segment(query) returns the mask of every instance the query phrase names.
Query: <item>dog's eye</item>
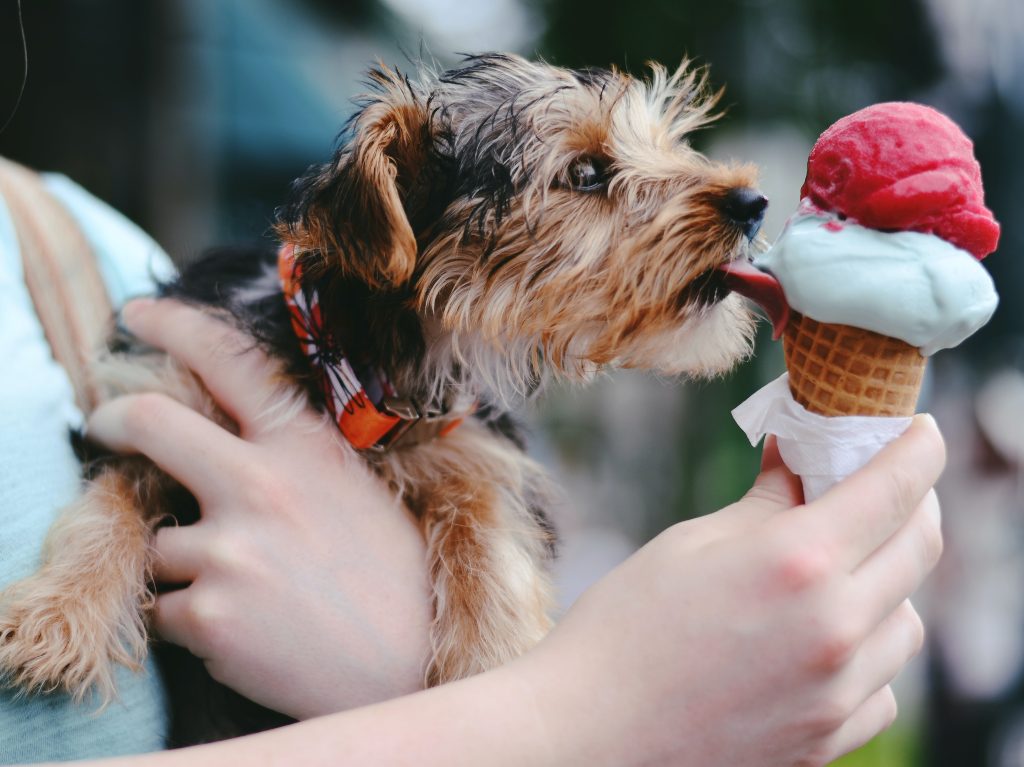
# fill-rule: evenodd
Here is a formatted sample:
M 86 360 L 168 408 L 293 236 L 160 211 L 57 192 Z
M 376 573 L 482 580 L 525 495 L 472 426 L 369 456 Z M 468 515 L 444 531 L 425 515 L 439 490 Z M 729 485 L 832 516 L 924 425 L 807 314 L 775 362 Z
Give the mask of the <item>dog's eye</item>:
M 588 192 L 597 190 L 603 187 L 607 180 L 606 164 L 595 158 L 589 157 L 578 157 L 570 166 L 568 170 L 568 184 L 570 188 L 577 191 Z

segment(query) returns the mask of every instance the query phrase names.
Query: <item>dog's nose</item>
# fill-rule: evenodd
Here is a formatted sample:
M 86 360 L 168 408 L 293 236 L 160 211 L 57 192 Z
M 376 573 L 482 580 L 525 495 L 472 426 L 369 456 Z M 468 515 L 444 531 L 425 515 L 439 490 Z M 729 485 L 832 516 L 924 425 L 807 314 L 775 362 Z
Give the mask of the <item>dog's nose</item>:
M 730 221 L 740 226 L 746 237 L 753 239 L 761 228 L 768 203 L 768 199 L 757 190 L 747 187 L 738 187 L 729 190 L 722 201 L 722 212 Z

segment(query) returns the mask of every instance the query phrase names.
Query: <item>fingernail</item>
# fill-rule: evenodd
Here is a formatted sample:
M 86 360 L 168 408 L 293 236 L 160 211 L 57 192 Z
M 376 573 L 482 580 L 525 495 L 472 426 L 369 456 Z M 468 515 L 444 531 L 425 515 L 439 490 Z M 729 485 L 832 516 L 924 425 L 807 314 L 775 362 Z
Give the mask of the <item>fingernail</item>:
M 155 299 L 147 297 L 133 299 L 125 304 L 122 308 L 121 313 L 122 321 L 130 327 L 133 322 L 147 309 L 155 303 Z

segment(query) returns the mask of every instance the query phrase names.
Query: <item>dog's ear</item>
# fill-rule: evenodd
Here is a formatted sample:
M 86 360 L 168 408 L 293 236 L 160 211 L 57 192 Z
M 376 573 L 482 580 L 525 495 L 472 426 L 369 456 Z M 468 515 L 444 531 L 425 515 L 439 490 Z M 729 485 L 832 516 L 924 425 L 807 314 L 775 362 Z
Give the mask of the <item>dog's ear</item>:
M 413 202 L 423 196 L 420 191 L 430 161 L 432 138 L 426 98 L 399 72 L 380 66 L 368 75 L 376 92 L 362 100 L 361 109 L 350 122 L 350 138 L 327 164 L 313 167 L 294 184 L 291 203 L 280 214 L 277 232 L 283 241 L 293 244 L 298 252 L 317 253 L 316 264 L 326 270 L 336 268 L 376 288 L 396 287 L 411 279 L 415 266 L 418 245 L 410 221 Z

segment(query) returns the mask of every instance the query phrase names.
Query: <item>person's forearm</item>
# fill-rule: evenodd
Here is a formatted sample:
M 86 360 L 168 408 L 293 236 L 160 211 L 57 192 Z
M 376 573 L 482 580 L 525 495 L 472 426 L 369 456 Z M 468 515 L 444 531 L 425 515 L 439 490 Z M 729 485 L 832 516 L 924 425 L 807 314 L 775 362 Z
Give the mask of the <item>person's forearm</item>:
M 586 591 L 535 649 L 507 666 L 452 685 L 231 742 L 131 759 L 143 767 L 267 765 L 327 766 L 466 765 L 553 767 L 602 767 L 797 764 L 821 767 L 862 745 L 890 725 L 898 713 L 890 682 L 923 645 L 924 626 L 908 600 L 938 560 L 942 547 L 939 505 L 932 488 L 944 464 L 944 446 L 933 420 L 918 415 L 909 429 L 865 467 L 810 504 L 803 504 L 798 478 L 786 470 L 774 442 L 766 446 L 761 474 L 746 497 L 724 510 L 668 528 Z M 311 649 L 287 634 L 262 665 L 222 646 L 207 666 L 240 660 L 233 675 L 272 705 L 279 700 L 301 709 L 344 644 L 334 637 L 328 651 L 312 652 L 318 666 L 293 660 Z M 285 673 L 259 685 L 261 671 L 280 666 Z M 257 583 L 279 589 L 273 577 Z M 314 584 L 316 596 L 330 593 Z M 285 561 L 304 562 L 301 553 Z
M 130 757 L 130 764 L 144 767 L 218 767 L 243 765 L 282 765 L 302 767 L 331 767 L 408 765 L 450 767 L 487 765 L 504 766 L 564 767 L 574 762 L 565 752 L 565 742 L 553 743 L 537 713 L 530 673 L 524 673 L 519 663 L 510 668 L 500 669 L 467 680 L 368 707 L 318 718 L 261 734 L 193 748 Z M 88 762 L 92 767 L 122 765 L 125 758 Z

